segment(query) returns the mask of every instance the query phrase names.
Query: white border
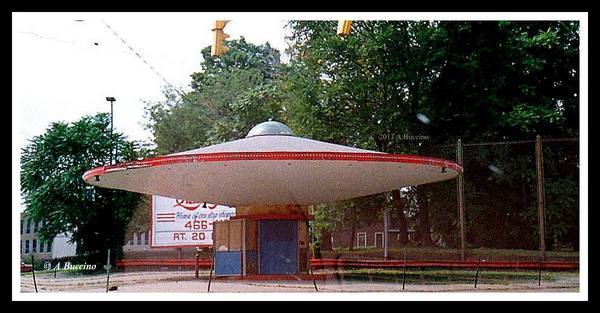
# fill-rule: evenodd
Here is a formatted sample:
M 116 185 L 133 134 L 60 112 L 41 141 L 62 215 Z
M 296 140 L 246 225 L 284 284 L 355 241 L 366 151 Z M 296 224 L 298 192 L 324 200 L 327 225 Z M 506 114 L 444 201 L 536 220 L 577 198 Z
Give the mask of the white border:
M 588 12 L 407 12 L 403 13 L 375 12 L 368 13 L 348 12 L 341 13 L 329 12 L 259 13 L 214 13 L 90 13 L 107 18 L 111 15 L 132 14 L 156 15 L 161 14 L 193 14 L 199 18 L 215 19 L 234 19 L 247 21 L 268 19 L 287 20 L 328 20 L 351 19 L 440 20 L 580 20 L 580 172 L 580 245 L 580 293 L 472 293 L 468 292 L 454 293 L 290 293 L 257 293 L 223 294 L 213 293 L 209 294 L 183 293 L 100 293 L 96 294 L 80 293 L 20 293 L 20 282 L 19 237 L 20 195 L 20 147 L 13 146 L 12 159 L 12 179 L 13 183 L 12 202 L 12 227 L 13 231 L 12 250 L 12 300 L 41 300 L 45 301 L 62 300 L 226 300 L 342 300 L 346 301 L 361 300 L 425 300 L 429 301 L 472 300 L 587 300 L 588 296 L 588 178 L 589 161 L 588 156 L 588 44 Z M 12 109 L 12 142 L 19 142 L 16 130 L 20 129 L 19 120 L 16 116 L 16 110 Z M 13 13 L 13 17 L 22 14 L 43 14 L 64 15 L 68 17 L 76 16 L 80 13 Z M 13 45 L 12 54 L 18 53 Z

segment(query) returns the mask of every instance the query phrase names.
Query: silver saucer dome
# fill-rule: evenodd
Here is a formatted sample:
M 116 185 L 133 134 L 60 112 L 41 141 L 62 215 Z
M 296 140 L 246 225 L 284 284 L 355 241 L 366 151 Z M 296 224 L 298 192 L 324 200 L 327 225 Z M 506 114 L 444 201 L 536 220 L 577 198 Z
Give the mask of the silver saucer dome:
M 255 136 L 266 135 L 293 135 L 293 131 L 286 125 L 282 123 L 274 121 L 268 121 L 259 124 L 253 127 L 248 133 L 246 137 L 247 138 Z

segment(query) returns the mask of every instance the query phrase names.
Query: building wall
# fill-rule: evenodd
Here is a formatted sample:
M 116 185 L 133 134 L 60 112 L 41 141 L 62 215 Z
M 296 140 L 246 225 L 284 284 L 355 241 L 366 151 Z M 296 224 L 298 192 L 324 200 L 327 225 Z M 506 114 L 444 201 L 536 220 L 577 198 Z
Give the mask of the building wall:
M 352 238 L 352 231 L 349 227 L 342 229 L 337 229 L 332 232 L 329 239 L 331 241 L 321 246 L 330 246 L 333 248 L 347 248 L 351 246 L 354 248 L 383 248 L 384 228 L 383 217 L 382 219 L 373 221 L 367 225 L 362 227 L 356 227 L 355 232 L 354 241 Z M 391 248 L 402 247 L 399 237 L 399 221 L 398 217 L 391 213 L 388 230 L 388 247 Z M 414 230 L 409 228 L 408 232 L 409 242 L 414 240 Z M 323 238 L 323 240 L 327 240 L 327 238 Z
M 123 247 L 123 252 L 131 252 L 148 251 L 150 248 L 150 230 L 143 232 L 135 232 L 129 239 Z
M 54 249 L 52 251 L 52 259 L 72 256 L 76 256 L 76 250 L 77 244 L 73 242 L 74 243 L 68 242 L 71 240 L 71 236 L 68 234 L 62 234 L 55 237 L 53 241 L 53 245 Z
M 52 242 L 43 242 L 43 249 L 40 250 L 40 245 L 39 232 L 44 226 L 42 222 L 35 223 L 27 214 L 21 213 L 20 252 L 22 260 L 30 264 L 32 253 L 36 260 L 46 260 L 76 255 L 76 243 L 70 243 L 71 237 L 69 234 L 61 234 L 56 236 Z M 150 237 L 149 231 L 134 233 L 133 235 L 123 247 L 124 255 L 125 259 L 160 259 L 191 258 L 195 257 L 196 248 L 182 248 L 179 252 L 177 248 L 159 249 L 150 249 L 149 241 Z M 33 252 L 33 245 L 34 239 L 36 246 Z
M 352 239 L 352 234 L 350 230 L 338 230 L 331 233 L 331 248 L 345 248 L 349 247 L 351 242 L 352 242 L 352 247 L 357 248 L 383 248 L 383 236 L 384 230 L 383 223 L 377 223 L 356 229 L 354 241 Z M 399 237 L 399 229 L 390 229 L 388 233 L 388 247 L 392 248 L 397 247 L 402 247 Z M 414 238 L 414 231 L 409 230 L 409 242 Z
M 195 258 L 196 248 L 192 247 L 178 248 L 150 248 L 150 230 L 139 232 L 134 232 L 123 247 L 123 258 L 132 260 L 137 259 L 186 259 Z M 210 257 L 211 253 L 201 253 L 202 257 Z
M 52 259 L 54 256 L 54 251 L 56 250 L 69 252 L 72 251 L 74 256 L 74 250 L 70 247 L 65 247 L 69 245 L 66 243 L 70 238 L 66 235 L 61 235 L 59 240 L 47 241 L 41 241 L 39 234 L 41 230 L 45 225 L 42 221 L 35 221 L 29 216 L 22 211 L 20 221 L 21 226 L 20 233 L 20 252 L 22 260 L 30 262 L 32 254 L 35 259 L 42 260 Z

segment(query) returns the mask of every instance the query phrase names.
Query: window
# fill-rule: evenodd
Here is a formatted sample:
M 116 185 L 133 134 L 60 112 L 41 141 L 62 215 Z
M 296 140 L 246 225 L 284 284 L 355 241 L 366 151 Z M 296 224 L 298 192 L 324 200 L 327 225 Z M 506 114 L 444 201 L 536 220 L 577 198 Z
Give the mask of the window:
M 384 247 L 383 246 L 383 232 L 378 232 L 374 234 L 375 238 L 375 247 L 380 248 Z
M 31 223 L 31 219 L 28 219 L 26 222 L 26 233 L 29 234 L 30 232 Z
M 46 252 L 52 252 L 52 241 L 48 241 L 47 243 Z
M 40 242 L 39 249 L 39 253 L 43 253 L 44 251 L 44 242 Z
M 32 240 L 32 252 L 35 253 L 37 252 L 37 240 L 33 239 L 35 240 Z
M 20 253 L 23 254 L 23 247 L 24 249 L 23 244 L 23 240 L 21 240 L 20 243 Z
M 29 240 L 26 240 L 25 243 L 25 254 L 29 253 Z
M 137 234 L 137 245 L 142 245 L 142 233 L 140 232 L 138 233 Z
M 24 221 L 22 220 L 20 220 L 20 234 L 23 234 L 24 226 Z
M 144 233 L 144 245 L 148 245 L 149 243 L 149 232 L 145 232 L 147 233 Z
M 38 227 L 39 223 L 35 221 L 33 221 L 33 233 L 37 233 L 39 231 Z
M 357 234 L 357 247 L 366 247 L 367 243 L 367 234 L 364 232 L 360 232 L 358 233 Z

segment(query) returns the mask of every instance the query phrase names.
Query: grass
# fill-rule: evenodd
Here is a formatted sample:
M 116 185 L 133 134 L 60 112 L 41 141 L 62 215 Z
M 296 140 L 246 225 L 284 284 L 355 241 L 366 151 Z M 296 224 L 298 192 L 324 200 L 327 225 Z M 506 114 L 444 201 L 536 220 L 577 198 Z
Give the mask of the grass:
M 388 249 L 388 259 L 403 259 L 405 250 L 407 253 L 407 259 L 412 260 L 460 260 L 460 249 L 453 249 L 433 247 L 418 247 L 411 246 L 404 248 L 392 248 Z M 476 260 L 480 257 L 489 261 L 537 261 L 539 258 L 539 250 L 493 249 L 465 249 L 465 259 Z M 356 259 L 360 258 L 379 259 L 383 257 L 383 248 L 367 248 L 365 249 L 355 249 L 353 252 L 346 249 L 335 249 L 331 251 L 321 251 L 322 258 L 341 258 Z M 559 251 L 547 251 L 546 256 L 548 261 L 578 261 L 579 257 L 579 252 Z
M 406 283 L 437 283 L 441 284 L 448 283 L 475 283 L 476 270 L 441 270 L 437 269 L 423 270 L 410 269 L 406 271 Z M 345 280 L 372 281 L 391 282 L 402 283 L 404 277 L 402 270 L 388 269 L 354 269 L 343 271 L 339 277 Z M 504 284 L 537 281 L 539 273 L 536 271 L 483 271 L 479 271 L 478 283 L 485 283 Z M 551 272 L 542 272 L 542 281 L 548 282 L 555 281 L 559 275 L 564 276 L 573 276 L 578 275 L 578 272 L 557 273 Z

